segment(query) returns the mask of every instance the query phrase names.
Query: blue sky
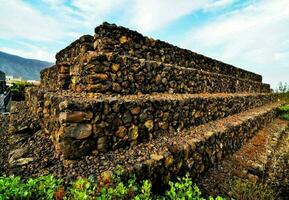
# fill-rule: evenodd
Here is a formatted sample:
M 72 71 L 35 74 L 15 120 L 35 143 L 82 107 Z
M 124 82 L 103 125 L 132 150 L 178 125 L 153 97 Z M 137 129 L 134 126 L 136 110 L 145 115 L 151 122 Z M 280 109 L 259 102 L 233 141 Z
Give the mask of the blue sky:
M 93 34 L 95 27 L 105 21 L 118 24 L 138 31 L 145 35 L 166 41 L 179 46 L 263 75 L 264 81 L 276 87 L 279 81 L 289 82 L 289 0 L 0 0 L 0 50 L 26 57 L 50 61 L 54 62 L 54 54 L 84 34 Z

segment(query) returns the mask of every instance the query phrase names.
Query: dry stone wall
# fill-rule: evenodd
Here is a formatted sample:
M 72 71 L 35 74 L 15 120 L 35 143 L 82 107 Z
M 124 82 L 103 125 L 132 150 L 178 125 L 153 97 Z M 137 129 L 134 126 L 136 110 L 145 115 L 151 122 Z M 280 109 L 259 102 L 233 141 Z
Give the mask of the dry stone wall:
M 69 66 L 62 64 L 52 68 L 43 70 L 41 74 L 43 86 L 53 89 L 59 88 L 62 89 L 69 89 L 77 92 L 82 91 L 108 93 L 135 94 L 139 92 L 147 94 L 154 92 L 173 93 L 213 93 L 224 92 L 228 93 L 243 92 L 257 92 L 261 93 L 270 91 L 270 85 L 254 81 L 236 78 L 231 76 L 208 72 L 191 68 L 186 68 L 160 62 L 146 60 L 128 56 L 122 56 L 112 53 L 100 54 L 93 51 L 88 51 L 80 54 L 81 56 L 75 58 Z
M 123 55 L 130 55 L 134 57 L 141 58 L 148 60 L 153 60 L 161 62 L 168 63 L 184 67 L 192 68 L 210 72 L 224 74 L 243 79 L 247 79 L 262 82 L 262 76 L 221 62 L 196 53 L 189 51 L 191 50 L 182 49 L 162 41 L 146 37 L 135 31 L 130 30 L 126 28 L 112 24 L 105 23 L 95 28 L 94 43 L 94 50 L 101 51 L 105 51 L 109 52 L 113 51 L 118 54 Z
M 210 93 L 225 92 L 229 93 L 236 92 L 270 92 L 270 85 L 262 83 L 262 77 L 258 75 L 220 62 L 192 52 L 191 51 L 182 49 L 161 41 L 155 40 L 145 37 L 138 33 L 116 25 L 104 24 L 96 28 L 96 33 L 94 37 L 85 35 L 78 39 L 56 55 L 56 60 L 57 70 L 52 72 L 58 73 L 57 78 L 52 74 L 46 77 L 47 70 L 42 71 L 42 83 L 51 83 L 51 77 L 58 80 L 57 85 L 53 84 L 43 84 L 44 87 L 51 85 L 51 89 L 69 89 L 77 91 L 88 91 L 93 92 L 112 93 L 129 94 L 159 92 L 182 93 Z M 162 59 L 167 56 L 172 57 L 171 59 Z
M 267 104 L 275 100 L 275 96 L 266 94 L 258 94 L 204 95 L 188 94 L 184 95 L 170 94 L 165 95 L 161 94 L 116 96 L 96 94 L 86 94 L 82 93 L 72 95 L 68 93 L 52 93 L 43 91 L 42 95 L 39 90 L 31 89 L 27 92 L 32 97 L 38 96 L 38 100 L 30 99 L 31 107 L 35 110 L 41 110 L 43 114 L 43 124 L 54 139 L 55 147 L 67 158 L 75 158 L 89 153 L 94 150 L 104 152 L 137 144 L 164 135 L 177 133 L 181 131 L 185 128 L 196 126 L 215 120 L 223 118 L 249 109 Z
M 140 162 L 135 160 L 131 160 L 124 155 L 125 160 L 130 163 L 136 162 L 132 168 L 129 164 L 125 164 L 125 169 L 131 174 L 135 174 L 140 180 L 148 179 L 152 180 L 153 183 L 157 185 L 167 184 L 169 180 L 174 179 L 178 176 L 183 175 L 189 172 L 192 177 L 198 177 L 224 158 L 237 150 L 247 141 L 256 134 L 259 129 L 264 125 L 272 121 L 277 115 L 276 109 L 279 105 L 277 104 L 269 108 L 265 108 L 254 113 L 245 113 L 250 115 L 250 119 L 245 115 L 235 116 L 229 117 L 228 122 L 224 121 L 216 122 L 210 126 L 204 125 L 192 130 L 188 130 L 182 137 L 173 137 L 167 141 L 159 141 L 160 146 L 164 146 L 167 148 L 160 148 L 158 152 L 147 146 L 141 147 L 137 147 L 134 149 L 136 152 L 140 149 L 138 154 L 137 152 L 135 156 L 129 155 L 135 158 L 140 155 L 145 148 L 152 153 Z M 122 162 L 118 159 L 114 158 L 118 162 Z M 229 120 L 234 120 L 234 122 L 230 121 Z
M 51 90 L 55 90 L 59 89 L 58 71 L 58 67 L 59 66 L 55 65 L 49 68 L 43 69 L 40 74 L 41 82 L 41 86 L 44 88 L 50 88 Z
M 72 67 L 76 68 L 81 65 L 86 64 L 83 62 L 84 54 L 88 51 L 89 51 L 93 50 L 92 45 L 93 37 L 89 35 L 84 35 L 64 49 L 59 52 L 56 56 L 56 63 L 58 71 L 58 85 L 59 89 L 65 89 L 65 90 L 69 89 L 69 86 L 72 81 L 71 78 L 70 70 Z M 76 73 L 80 74 L 81 72 L 76 71 Z
M 27 88 L 27 101 L 31 110 L 39 118 L 46 133 L 51 135 L 57 154 L 63 155 L 65 159 L 75 159 L 88 154 L 96 155 L 129 150 L 135 146 L 151 142 L 156 140 L 190 134 L 184 131 L 251 109 L 269 104 L 276 101 L 276 96 L 270 93 L 270 85 L 263 83 L 260 75 L 244 70 L 158 40 L 145 37 L 138 33 L 115 25 L 105 23 L 96 28 L 94 36 L 85 35 L 80 38 L 56 54 L 56 66 L 41 71 L 41 88 Z M 139 168 L 137 172 L 151 174 L 155 177 L 157 169 L 164 161 L 165 168 L 158 168 L 165 172 L 189 168 L 197 173 L 201 173 L 215 162 L 235 149 L 261 126 L 276 115 L 271 106 L 268 112 L 259 114 L 253 117 L 246 116 L 242 123 L 238 120 L 229 127 L 217 129 L 198 138 L 190 163 L 185 164 L 187 158 L 180 156 L 184 150 L 181 143 L 173 144 L 175 151 L 170 149 L 167 155 L 173 155 L 173 160 L 168 161 L 165 155 L 158 155 L 141 164 L 145 169 Z M 225 144 L 224 148 L 220 147 L 220 142 Z M 180 137 L 178 141 L 185 141 Z
M 191 68 L 186 68 L 154 61 L 148 61 L 128 56 L 120 56 L 117 54 L 105 54 L 99 55 L 94 52 L 88 52 L 84 57 L 87 64 L 86 65 L 74 66 L 70 69 L 71 79 L 73 80 L 70 85 L 71 90 L 82 91 L 108 93 L 131 94 L 135 94 L 139 92 L 146 94 L 154 92 L 163 93 L 220 93 L 224 92 L 228 93 L 243 92 L 257 92 L 261 93 L 270 91 L 270 85 L 259 82 L 242 79 L 238 79 L 227 75 L 212 73 Z

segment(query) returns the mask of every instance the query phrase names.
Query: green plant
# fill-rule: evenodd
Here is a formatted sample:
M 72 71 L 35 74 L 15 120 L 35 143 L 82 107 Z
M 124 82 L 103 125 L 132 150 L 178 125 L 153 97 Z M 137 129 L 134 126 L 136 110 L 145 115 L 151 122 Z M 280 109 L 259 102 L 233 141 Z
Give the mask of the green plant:
M 170 190 L 165 193 L 165 196 L 154 196 L 152 192 L 152 185 L 150 181 L 146 180 L 139 182 L 136 181 L 136 177 L 132 175 L 127 181 L 123 181 L 121 178 L 124 172 L 122 168 L 118 168 L 112 176 L 113 179 L 109 181 L 99 180 L 97 181 L 91 177 L 87 178 L 80 178 L 75 180 L 66 189 L 61 185 L 62 181 L 61 179 L 56 179 L 52 176 L 44 176 L 36 178 L 31 178 L 26 181 L 21 181 L 20 177 L 14 176 L 6 176 L 0 177 L 0 200 L 13 199 L 56 199 L 60 200 L 63 199 L 68 200 L 73 199 L 97 199 L 101 200 L 130 199 L 140 200 L 159 199 L 202 199 L 200 190 L 192 181 L 187 174 L 187 176 L 183 178 L 179 178 L 177 182 L 169 182 Z M 218 197 L 217 200 L 221 200 L 223 198 Z M 214 200 L 211 196 L 209 199 Z
M 152 186 L 150 181 L 146 180 L 143 183 L 142 187 L 141 188 L 141 193 L 137 195 L 136 195 L 134 199 L 137 200 L 144 200 L 151 199 L 152 194 L 151 193 Z
M 178 182 L 169 182 L 170 190 L 166 192 L 166 197 L 169 199 L 192 199 L 204 199 L 201 197 L 201 193 L 199 189 L 195 184 L 193 185 L 191 178 L 190 179 L 188 173 L 186 176 L 181 179 L 182 178 L 178 178 Z
M 278 108 L 278 112 L 281 116 L 282 119 L 287 120 L 289 121 L 289 105 L 284 105 Z
M 24 182 L 21 181 L 20 177 L 16 176 L 2 176 L 4 177 L 0 177 L 0 199 L 25 199 L 37 198 L 38 199 L 53 199 L 54 192 L 60 185 L 62 181 L 61 180 L 57 180 L 52 176 L 44 176 L 34 179 L 31 178 Z
M 61 185 L 62 181 L 61 179 L 56 179 L 51 175 L 47 176 L 43 176 L 35 179 L 36 180 L 30 179 L 29 179 L 27 183 L 28 185 L 30 181 L 32 184 L 34 180 L 37 183 L 33 184 L 32 185 L 32 186 L 36 186 L 34 191 L 34 196 L 37 197 L 38 197 L 38 199 L 46 197 L 44 198 L 47 199 L 53 199 L 54 191 Z
M 93 185 L 92 186 L 93 181 L 88 179 L 89 180 L 81 178 L 80 178 L 73 182 L 71 188 L 69 190 L 69 197 L 73 199 L 84 199 L 82 200 L 88 199 L 89 195 L 93 195 L 92 194 L 94 190 L 95 189 Z
M 284 106 L 280 106 L 278 109 L 279 112 L 283 114 L 284 113 L 289 113 L 289 105 L 282 105 Z
M 281 118 L 285 120 L 289 121 L 289 114 L 285 114 L 281 115 Z

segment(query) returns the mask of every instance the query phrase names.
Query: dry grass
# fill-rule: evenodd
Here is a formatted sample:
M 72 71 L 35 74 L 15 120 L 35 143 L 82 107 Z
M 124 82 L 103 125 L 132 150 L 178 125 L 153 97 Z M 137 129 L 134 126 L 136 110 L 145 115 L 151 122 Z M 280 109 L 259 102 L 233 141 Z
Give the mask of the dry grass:
M 240 200 L 273 200 L 278 199 L 278 193 L 276 192 L 271 188 L 267 185 L 262 183 L 256 182 L 258 183 L 253 183 L 245 179 L 235 177 L 232 179 L 230 179 L 224 182 L 224 187 L 230 197 Z

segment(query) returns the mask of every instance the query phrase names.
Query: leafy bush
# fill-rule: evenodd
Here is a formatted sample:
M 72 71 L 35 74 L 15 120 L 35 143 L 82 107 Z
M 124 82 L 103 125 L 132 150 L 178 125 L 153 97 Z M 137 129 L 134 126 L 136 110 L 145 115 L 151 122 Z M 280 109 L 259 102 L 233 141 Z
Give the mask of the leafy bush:
M 139 200 L 158 199 L 162 200 L 169 199 L 186 199 L 199 200 L 204 199 L 201 195 L 200 189 L 193 183 L 191 178 L 187 175 L 181 179 L 179 177 L 177 182 L 169 182 L 170 189 L 166 192 L 164 196 L 154 196 L 152 192 L 152 184 L 148 179 L 141 182 L 137 182 L 135 176 L 131 176 L 127 181 L 121 182 L 122 170 L 118 170 L 111 176 L 107 174 L 100 180 L 95 181 L 92 177 L 86 178 L 80 178 L 71 183 L 69 187 L 65 189 L 61 184 L 63 180 L 56 179 L 52 176 L 44 176 L 33 179 L 32 178 L 26 181 L 21 181 L 20 177 L 13 176 L 5 177 L 7 176 L 0 177 L 0 200 L 13 199 L 55 199 L 59 200 L 64 199 L 68 200 L 71 199 L 79 199 L 83 200 L 90 199 L 108 200 L 117 199 L 132 199 Z M 216 200 L 222 200 L 222 197 L 217 197 Z M 211 197 L 208 199 L 212 200 L 215 199 Z
M 14 176 L 8 176 L 10 177 L 2 176 L 4 177 L 0 177 L 0 199 L 33 199 L 33 198 L 38 199 L 53 199 L 54 192 L 60 185 L 62 181 L 61 180 L 57 180 L 52 176 L 44 176 L 37 178 L 33 179 L 29 179 L 25 182 L 21 181 L 20 177 Z
M 205 199 L 201 196 L 201 192 L 200 190 L 195 183 L 194 185 L 192 181 L 193 180 L 189 177 L 188 173 L 186 176 L 181 179 L 182 178 L 178 178 L 178 182 L 169 182 L 170 189 L 166 192 L 166 195 L 164 199 L 172 199 L 170 200 L 180 199 L 187 200 L 185 199 L 199 200 L 203 200 Z M 224 198 L 220 197 L 217 197 L 216 200 L 221 200 Z M 215 198 L 209 197 L 210 200 L 212 200 Z
M 281 117 L 283 119 L 289 121 L 289 114 L 282 114 Z
M 289 113 L 289 105 L 284 105 L 280 107 L 279 106 L 278 111 L 283 114 L 285 113 Z
M 196 185 L 193 185 L 192 180 L 186 174 L 186 177 L 182 178 L 183 179 L 178 178 L 178 182 L 169 182 L 170 188 L 170 190 L 166 192 L 166 197 L 167 195 L 168 199 L 174 200 L 175 199 L 193 199 L 191 198 L 198 199 L 204 199 L 202 198 L 201 197 L 201 193 L 199 189 Z
M 289 105 L 284 105 L 278 108 L 278 112 L 281 116 L 282 119 L 287 120 L 289 121 Z

